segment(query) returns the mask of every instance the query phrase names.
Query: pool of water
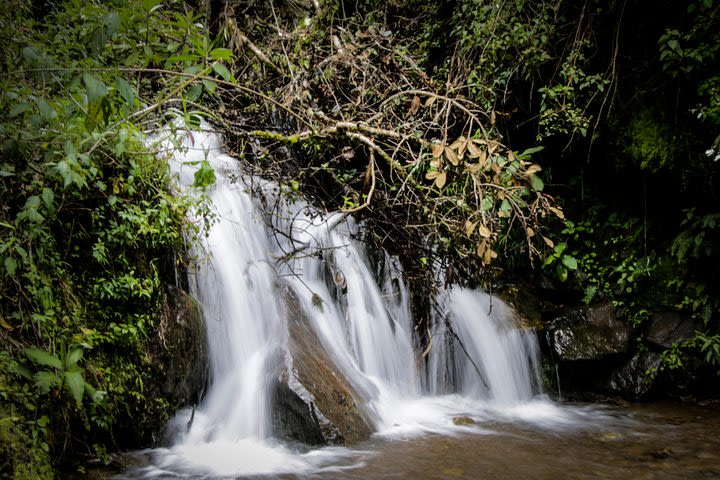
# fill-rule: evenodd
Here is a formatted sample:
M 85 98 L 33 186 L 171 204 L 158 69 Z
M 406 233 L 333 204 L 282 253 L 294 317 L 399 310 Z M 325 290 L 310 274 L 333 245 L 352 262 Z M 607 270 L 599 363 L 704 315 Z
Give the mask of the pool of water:
M 720 479 L 720 404 L 703 405 L 671 403 L 636 404 L 621 406 L 546 403 L 493 412 L 487 410 L 453 418 L 453 425 L 444 428 L 424 429 L 391 428 L 352 448 L 327 448 L 301 453 L 282 450 L 287 457 L 278 456 L 279 467 L 284 461 L 297 463 L 284 464 L 284 473 L 271 473 L 260 475 L 214 474 L 174 469 L 170 471 L 157 466 L 158 449 L 127 454 L 123 461 L 131 463 L 121 471 L 96 470 L 88 473 L 88 478 L 143 479 L 147 478 L 168 479 L 182 478 L 202 480 L 274 478 L 291 480 L 310 479 L 517 479 L 525 478 L 542 479 L 572 478 L 577 479 Z M 225 452 L 219 446 L 213 457 L 219 472 L 239 459 L 231 451 Z M 258 450 L 249 457 L 262 462 L 263 450 Z M 281 455 L 275 450 L 268 450 L 267 455 Z

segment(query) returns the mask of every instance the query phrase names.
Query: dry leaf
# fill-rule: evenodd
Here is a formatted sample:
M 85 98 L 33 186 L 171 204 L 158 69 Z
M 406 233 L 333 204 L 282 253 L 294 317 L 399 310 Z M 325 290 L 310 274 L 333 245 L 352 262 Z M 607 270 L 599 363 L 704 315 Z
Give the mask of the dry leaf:
M 455 140 L 450 146 L 449 148 L 453 149 L 454 150 L 459 150 L 467 141 L 465 137 L 461 136 Z
M 451 148 L 445 148 L 444 152 L 447 159 L 453 166 L 455 166 L 459 165 L 459 159 L 455 153 Z
M 556 216 L 562 220 L 566 219 L 565 218 L 564 214 L 560 208 L 550 207 L 549 206 L 549 210 L 555 214 Z
M 12 330 L 12 326 L 8 324 L 2 316 L 0 316 L 0 326 L 1 326 L 7 330 Z
M 491 233 L 490 229 L 485 226 L 486 225 L 481 225 L 478 229 L 478 231 L 481 236 L 485 238 L 490 238 L 492 233 Z
M 440 173 L 436 170 L 432 170 L 427 172 L 425 178 L 429 180 L 432 180 L 436 178 L 439 174 Z
M 494 153 L 497 149 L 499 145 L 498 143 L 494 141 L 490 141 L 488 144 L 488 154 L 490 154 Z
M 477 158 L 481 156 L 482 152 L 480 148 L 478 148 L 474 142 L 468 142 L 467 144 L 467 148 L 469 153 L 469 157 L 472 158 Z
M 486 249 L 487 243 L 487 241 L 483 239 L 478 245 L 476 250 L 476 254 L 482 258 L 484 254 Z
M 554 242 L 550 239 L 544 236 L 542 237 L 547 246 L 551 248 L 554 248 Z
M 526 235 L 531 238 L 531 236 L 532 238 L 535 234 L 532 228 L 528 227 L 526 229 Z
M 537 164 L 532 164 L 526 169 L 525 174 L 525 175 L 529 176 L 535 174 L 540 171 L 542 170 L 541 166 Z
M 508 153 L 507 158 L 508 156 L 508 160 L 512 162 L 516 160 L 516 157 L 513 151 L 509 150 Z
M 490 248 L 486 249 L 482 257 L 482 260 L 485 265 L 490 264 L 492 260 L 492 251 Z
M 425 107 L 429 107 L 434 103 L 437 98 L 438 97 L 432 96 L 430 96 L 425 102 Z
M 447 173 L 445 172 L 441 172 L 435 179 L 435 184 L 439 189 L 443 188 L 446 182 L 447 178 Z
M 465 169 L 471 173 L 477 173 L 481 171 L 482 169 L 482 165 L 480 164 L 465 164 Z
M 433 145 L 432 150 L 432 154 L 434 158 L 436 158 L 440 157 L 443 153 L 445 148 L 443 144 L 439 143 Z
M 469 237 L 471 236 L 475 229 L 478 223 L 479 222 L 471 222 L 470 220 L 466 220 L 464 227 L 465 234 Z
M 412 115 L 410 116 L 415 115 L 418 111 L 421 105 L 421 101 L 419 97 L 416 95 L 412 98 L 411 104 L 407 114 Z

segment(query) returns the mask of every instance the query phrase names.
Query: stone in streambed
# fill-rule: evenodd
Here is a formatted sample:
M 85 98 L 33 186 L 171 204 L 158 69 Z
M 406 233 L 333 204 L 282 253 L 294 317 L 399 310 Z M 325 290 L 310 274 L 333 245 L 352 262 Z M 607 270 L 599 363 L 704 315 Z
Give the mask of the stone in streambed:
M 630 326 L 612 304 L 606 303 L 592 306 L 577 308 L 554 320 L 549 330 L 551 342 L 554 354 L 561 361 L 596 360 L 604 357 L 626 353 L 629 348 L 632 331 Z

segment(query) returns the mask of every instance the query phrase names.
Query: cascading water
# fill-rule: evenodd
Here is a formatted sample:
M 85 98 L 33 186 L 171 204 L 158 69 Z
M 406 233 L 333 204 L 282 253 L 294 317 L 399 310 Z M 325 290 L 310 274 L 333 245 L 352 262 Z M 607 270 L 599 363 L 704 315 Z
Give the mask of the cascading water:
M 295 454 L 271 437 L 270 387 L 283 370 L 293 372 L 292 355 L 288 353 L 287 311 L 282 288 L 292 289 L 312 329 L 344 378 L 357 390 L 373 428 L 381 432 L 407 432 L 452 427 L 452 415 L 467 414 L 481 404 L 507 405 L 530 401 L 537 392 L 537 344 L 532 334 L 513 325 L 511 310 L 499 300 L 481 292 L 457 288 L 439 293 L 429 358 L 423 358 L 414 346 L 413 329 L 407 291 L 398 261 L 380 251 L 380 270 L 375 272 L 361 238 L 363 229 L 344 213 L 321 214 L 300 200 L 293 202 L 282 200 L 274 184 L 243 175 L 234 159 L 222 153 L 219 138 L 207 130 L 179 133 L 183 148 L 174 150 L 171 166 L 183 191 L 190 194 L 197 165 L 206 160 L 215 171 L 216 183 L 207 190 L 218 218 L 195 248 L 198 266 L 190 275 L 191 292 L 201 303 L 208 333 L 211 373 L 209 390 L 197 409 L 180 411 L 170 426 L 175 434 L 171 448 L 153 450 L 153 471 L 238 475 L 316 469 L 339 455 L 336 450 L 324 457 L 322 451 Z M 272 217 L 263 212 L 259 203 L 274 205 Z M 252 181 L 260 192 L 253 198 L 246 182 Z

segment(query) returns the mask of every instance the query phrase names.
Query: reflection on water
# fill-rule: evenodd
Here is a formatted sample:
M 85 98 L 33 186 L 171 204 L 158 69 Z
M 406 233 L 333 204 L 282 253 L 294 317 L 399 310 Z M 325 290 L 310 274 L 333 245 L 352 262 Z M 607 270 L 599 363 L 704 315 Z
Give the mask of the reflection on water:
M 222 476 L 221 469 L 227 458 L 218 450 L 218 476 L 194 475 L 190 472 L 164 472 L 156 466 L 131 468 L 113 478 L 181 478 L 215 480 L 230 478 L 272 478 L 292 480 L 309 479 L 501 479 L 555 479 L 560 478 L 591 479 L 720 479 L 720 407 L 668 404 L 633 405 L 626 407 L 606 407 L 594 405 L 568 405 L 538 402 L 519 407 L 478 411 L 463 418 L 462 426 L 428 427 L 414 431 L 389 429 L 352 449 L 328 448 L 289 456 L 284 461 L 296 462 L 297 473 L 259 476 Z

